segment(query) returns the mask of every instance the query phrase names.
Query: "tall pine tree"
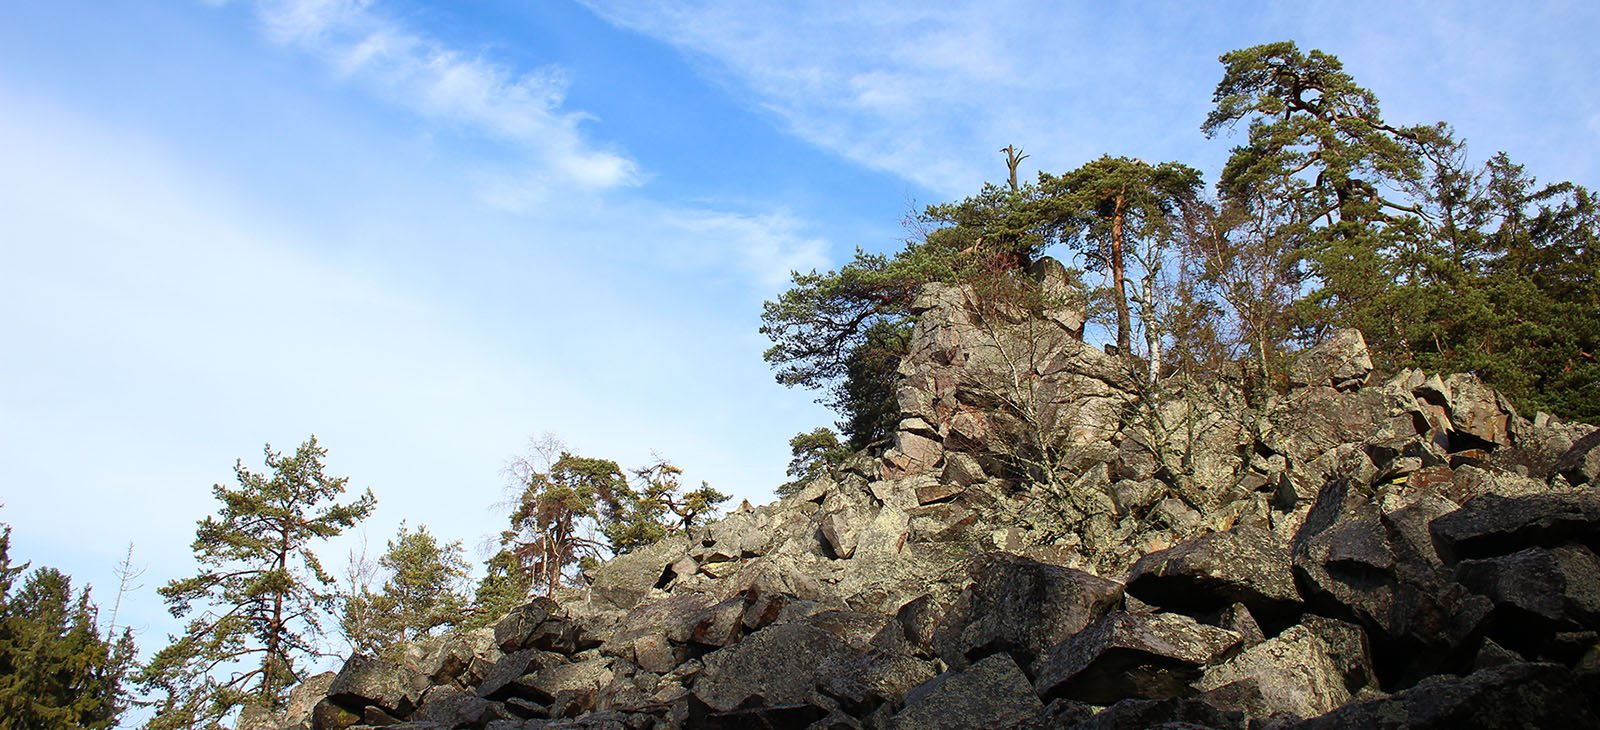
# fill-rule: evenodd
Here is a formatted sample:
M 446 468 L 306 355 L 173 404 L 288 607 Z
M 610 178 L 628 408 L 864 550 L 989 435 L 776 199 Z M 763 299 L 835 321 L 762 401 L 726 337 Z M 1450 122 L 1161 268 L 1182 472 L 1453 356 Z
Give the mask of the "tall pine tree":
M 313 436 L 288 457 L 265 447 L 265 462 L 270 473 L 256 473 L 236 463 L 237 487 L 213 486 L 213 493 L 221 505 L 218 514 L 201 520 L 192 545 L 201 573 L 169 583 L 159 590 L 174 617 L 192 616 L 185 633 L 155 655 L 140 677 L 147 689 L 164 695 L 149 728 L 216 727 L 236 707 L 248 701 L 277 710 L 289 687 L 301 679 L 300 666 L 305 658 L 321 654 L 322 622 L 335 602 L 332 579 L 311 548 L 367 517 L 376 502 L 369 490 L 353 502 L 339 504 L 348 479 L 325 476 L 322 461 L 326 453 Z

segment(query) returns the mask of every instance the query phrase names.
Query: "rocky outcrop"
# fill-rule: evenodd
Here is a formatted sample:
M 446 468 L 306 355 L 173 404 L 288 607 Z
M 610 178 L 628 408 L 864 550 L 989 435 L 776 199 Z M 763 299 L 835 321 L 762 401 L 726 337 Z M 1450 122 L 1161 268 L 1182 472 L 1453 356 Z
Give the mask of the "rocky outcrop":
M 1049 728 L 1594 727 L 1600 669 L 1600 485 L 1595 484 L 1596 429 L 1539 414 L 1527 420 L 1474 378 L 1406 372 L 1379 378 L 1358 332 L 1339 333 L 1295 362 L 1287 393 L 1261 393 L 1235 378 L 1149 380 L 1140 364 L 1082 343 L 1082 315 L 1059 300 L 1031 311 L 980 300 L 970 289 L 933 285 L 921 291 L 911 353 L 901 364 L 899 434 L 882 454 L 863 455 L 774 505 L 751 507 L 597 566 L 577 586 L 521 606 L 487 630 L 422 640 L 395 663 L 365 657 L 296 688 L 288 715 L 254 711 L 240 720 L 263 730 L 371 727 L 530 730 L 537 728 Z

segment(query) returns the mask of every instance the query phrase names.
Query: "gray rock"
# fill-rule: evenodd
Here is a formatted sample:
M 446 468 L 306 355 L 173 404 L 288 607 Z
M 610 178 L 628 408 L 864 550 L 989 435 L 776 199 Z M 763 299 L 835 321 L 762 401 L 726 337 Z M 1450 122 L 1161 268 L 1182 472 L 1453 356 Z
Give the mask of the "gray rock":
M 1293 362 L 1289 372 L 1291 384 L 1303 386 L 1328 386 L 1344 390 L 1357 388 L 1364 384 L 1373 369 L 1373 364 L 1362 334 L 1356 329 L 1344 329 L 1336 332 L 1325 342 L 1299 353 Z
M 905 707 L 889 722 L 889 730 L 960 730 L 977 727 L 1000 727 L 1036 714 L 1043 708 L 1028 679 L 1007 654 L 993 654 L 963 671 L 946 673 L 913 690 L 907 698 Z
M 529 648 L 507 654 L 489 670 L 477 688 L 477 695 L 494 700 L 502 700 L 518 692 L 517 682 L 524 675 L 548 667 L 564 663 L 564 659 L 558 655 L 533 648 Z
M 1600 491 L 1557 492 L 1511 498 L 1490 494 L 1470 500 L 1458 510 L 1434 520 L 1429 526 L 1441 556 L 1448 560 L 1489 557 L 1508 554 L 1532 546 L 1555 547 L 1568 542 L 1581 540 L 1593 543 L 1600 534 Z
M 1521 730 L 1533 728 L 1600 728 L 1600 722 L 1590 705 L 1589 698 L 1566 669 L 1554 664 L 1515 664 L 1481 670 L 1466 677 L 1442 676 L 1430 678 L 1409 689 L 1386 698 L 1349 704 L 1332 712 L 1291 726 L 1285 730 L 1341 730 L 1352 728 L 1379 730 L 1455 730 L 1462 727 L 1477 730 Z
M 1497 614 L 1493 635 L 1503 637 L 1512 647 L 1533 649 L 1550 634 L 1561 631 L 1579 631 L 1600 626 L 1600 559 L 1583 545 L 1569 545 L 1551 549 L 1534 547 L 1507 555 L 1461 562 L 1456 571 L 1461 583 L 1494 602 Z
M 1600 486 L 1600 429 L 1581 438 L 1556 461 L 1553 469 L 1572 485 L 1594 484 Z
M 328 693 L 329 689 L 338 675 L 330 671 L 310 677 L 291 689 L 283 710 L 281 725 L 286 730 L 297 730 L 309 726 L 313 709 Z
M 597 658 L 572 664 L 562 664 L 545 667 L 519 678 L 514 684 L 518 695 L 543 702 L 551 702 L 554 711 L 554 702 L 564 694 L 590 697 L 588 704 L 592 706 L 594 696 L 614 678 L 612 667 L 614 660 L 609 658 Z
M 1358 624 L 1308 613 L 1302 619 L 1300 625 L 1321 639 L 1330 659 L 1339 670 L 1347 692 L 1353 696 L 1369 688 L 1377 689 L 1378 681 L 1372 658 L 1372 649 L 1366 633 Z
M 832 660 L 856 655 L 846 643 L 831 633 L 813 626 L 790 623 L 769 626 L 748 636 L 737 644 L 708 654 L 704 657 L 705 669 L 693 686 L 694 695 L 715 711 L 728 712 L 751 703 L 762 706 L 798 705 L 810 703 L 820 670 Z
M 313 707 L 310 718 L 310 725 L 313 730 L 344 730 L 360 723 L 362 718 L 358 711 L 352 711 L 335 702 L 330 698 L 324 698 Z
M 1190 693 L 1189 682 L 1199 677 L 1203 667 L 1219 660 L 1241 643 L 1241 637 L 1233 632 L 1201 624 L 1181 614 L 1138 614 L 1116 613 L 1053 648 L 1038 668 L 1036 686 L 1041 697 L 1051 699 L 1062 697 L 1106 705 L 1126 697 L 1157 698 L 1182 696 Z
M 414 709 L 417 697 L 412 691 L 404 669 L 388 661 L 373 657 L 357 656 L 350 659 L 328 687 L 328 698 L 340 706 L 357 712 L 368 706 L 376 706 L 393 715 L 404 716 Z
M 1288 716 L 1301 719 L 1319 716 L 1340 706 L 1351 698 L 1342 674 L 1326 645 L 1316 633 L 1303 626 L 1295 626 L 1264 642 L 1249 648 L 1222 664 L 1207 669 L 1193 687 L 1206 693 L 1230 685 L 1243 692 L 1222 692 L 1212 697 L 1218 708 L 1240 710 L 1253 717 Z
M 1113 608 L 1122 596 L 1122 585 L 1081 571 L 1008 555 L 991 555 L 974 562 L 975 582 L 961 593 L 934 633 L 933 646 L 938 655 L 951 667 L 960 667 L 996 652 L 1008 652 L 1021 666 L 1030 666 L 1053 646 L 1082 630 Z
M 590 594 L 594 599 L 624 611 L 632 609 L 656 587 L 661 583 L 668 566 L 687 554 L 688 539 L 681 535 L 673 535 L 647 546 L 610 560 L 590 571 Z
M 1060 728 L 1083 730 L 1245 730 L 1247 726 L 1243 713 L 1218 709 L 1200 699 L 1199 698 L 1126 699 L 1100 710 L 1067 700 L 1055 700 L 1036 718 L 1011 726 L 1007 730 L 1056 730 Z
M 1127 592 L 1148 603 L 1173 609 L 1204 612 L 1217 610 L 1235 602 L 1244 603 L 1256 616 L 1267 617 L 1282 615 L 1293 611 L 1299 602 L 1299 595 L 1295 587 L 1290 553 L 1273 534 L 1253 527 L 1237 527 L 1227 532 L 1210 534 L 1168 549 L 1146 555 L 1134 565 L 1126 585 Z
M 820 530 L 834 558 L 846 559 L 854 554 L 859 538 L 859 521 L 865 518 L 852 510 L 847 510 L 830 514 L 823 518 Z
M 534 637 L 542 623 L 558 614 L 559 607 L 554 600 L 542 596 L 512 610 L 495 625 L 494 634 L 496 643 L 503 652 L 509 653 L 532 646 Z

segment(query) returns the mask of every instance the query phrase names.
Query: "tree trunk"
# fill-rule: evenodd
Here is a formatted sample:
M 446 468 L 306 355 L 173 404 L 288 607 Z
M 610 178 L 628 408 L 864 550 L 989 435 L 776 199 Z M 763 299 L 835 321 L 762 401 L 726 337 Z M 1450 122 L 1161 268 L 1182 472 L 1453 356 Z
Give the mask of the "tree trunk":
M 1113 296 L 1117 314 L 1117 346 L 1121 354 L 1126 355 L 1131 352 L 1131 319 L 1126 294 L 1123 250 L 1124 244 L 1124 215 L 1125 195 L 1120 190 L 1114 197 L 1114 205 L 1110 262 L 1112 268 L 1114 289 Z

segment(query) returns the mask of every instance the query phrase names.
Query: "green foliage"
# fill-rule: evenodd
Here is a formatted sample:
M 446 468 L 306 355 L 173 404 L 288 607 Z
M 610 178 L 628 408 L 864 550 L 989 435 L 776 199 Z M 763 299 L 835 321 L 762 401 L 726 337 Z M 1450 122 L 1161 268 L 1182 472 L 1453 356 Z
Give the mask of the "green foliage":
M 192 548 L 202 571 L 193 577 L 171 581 L 159 590 L 174 617 L 192 616 L 184 633 L 154 656 L 138 678 L 145 690 L 163 695 L 157 715 L 147 727 L 217 727 L 234 708 L 248 701 L 279 709 L 289 687 L 301 678 L 298 666 L 304 658 L 319 654 L 323 620 L 335 603 L 334 583 L 311 548 L 318 542 L 332 538 L 366 517 L 376 504 L 370 490 L 352 502 L 339 504 L 348 479 L 325 476 L 321 459 L 327 454 L 312 436 L 289 457 L 265 447 L 267 474 L 252 472 L 240 461 L 234 466 L 238 487 L 213 486 L 213 494 L 221 504 L 217 515 L 200 520 Z
M 442 628 L 451 628 L 461 623 L 468 601 L 465 591 L 468 568 L 460 541 L 442 544 L 423 526 L 412 532 L 403 521 L 378 562 L 388 577 L 377 592 L 366 586 L 355 586 L 345 598 L 340 623 L 355 652 L 366 654 L 392 654 L 395 648 Z
M 1314 342 L 1334 327 L 1356 327 L 1364 333 L 1380 368 L 1420 367 L 1428 370 L 1475 373 L 1526 409 L 1543 409 L 1567 418 L 1600 419 L 1593 395 L 1600 382 L 1596 312 L 1600 307 L 1600 265 L 1594 243 L 1597 220 L 1595 201 L 1586 189 L 1569 183 L 1541 186 L 1502 153 L 1480 168 L 1467 164 L 1465 147 L 1443 123 L 1399 128 L 1383 121 L 1375 95 L 1355 83 L 1335 57 L 1316 50 L 1304 55 L 1291 43 L 1273 43 L 1225 54 L 1213 111 L 1202 127 L 1209 136 L 1247 121 L 1250 138 L 1231 155 L 1219 184 L 1226 206 L 1246 211 L 1257 223 L 1256 240 L 1270 243 L 1296 273 L 1276 276 L 1276 291 L 1298 287 L 1294 327 L 1301 342 Z M 1258 341 L 1283 328 L 1277 317 L 1255 317 Z
M 895 321 L 884 319 L 866 328 L 861 342 L 852 349 L 845 363 L 844 377 L 835 384 L 828 404 L 844 417 L 835 424 L 847 438 L 847 448 L 852 451 L 861 450 L 884 443 L 892 436 L 898 425 L 899 415 L 895 379 L 901 358 L 908 352 L 912 327 L 908 320 Z
M 503 548 L 485 562 L 486 572 L 476 588 L 472 602 L 472 608 L 463 622 L 463 627 L 469 629 L 483 628 L 490 625 L 512 609 L 524 603 L 530 591 L 532 576 L 531 572 L 523 567 L 515 552 Z
M 813 431 L 796 434 L 789 442 L 793 458 L 789 463 L 786 474 L 792 479 L 775 490 L 779 496 L 788 496 L 797 492 L 808 483 L 827 474 L 850 456 L 852 450 L 840 443 L 837 433 L 826 427 L 819 427 Z
M 1189 213 L 1196 204 L 1201 186 L 1201 173 L 1181 163 L 1169 162 L 1153 166 L 1140 160 L 1106 155 L 1058 177 L 1042 172 L 1033 206 L 1038 211 L 1032 218 L 1044 221 L 1056 237 L 1081 253 L 1088 269 L 1109 272 L 1112 284 L 1109 297 L 1117 315 L 1116 333 L 1118 348 L 1131 353 L 1132 323 L 1127 286 L 1128 259 L 1137 257 L 1150 285 L 1178 226 L 1174 217 Z M 1147 329 L 1152 328 L 1153 312 L 1142 318 Z M 1154 307 L 1147 294 L 1147 309 Z M 1134 248 L 1143 243 L 1142 253 Z
M 540 442 L 535 442 L 531 454 L 514 460 L 508 470 L 518 493 L 508 529 L 502 533 L 501 542 L 516 558 L 518 566 L 531 577 L 531 587 L 549 596 L 572 578 L 571 571 L 582 559 L 603 557 L 607 545 L 592 536 L 604 525 L 621 520 L 630 490 L 616 462 L 575 456 L 550 436 Z
M 505 574 L 479 586 L 479 611 L 485 610 L 485 599 L 498 605 L 514 586 L 513 571 L 529 576 L 528 586 L 549 596 L 574 577 L 573 569 L 611 554 L 622 554 L 654 542 L 671 533 L 704 523 L 728 497 L 703 483 L 700 488 L 685 492 L 678 478 L 682 471 L 663 459 L 633 472 L 637 486 L 631 488 L 615 461 L 574 456 L 552 436 L 534 443 L 530 455 L 513 461 L 510 471 L 518 494 L 511 529 L 502 533 L 502 545 L 508 550 L 507 557 L 495 556 Z
M 86 589 L 74 595 L 69 577 L 53 568 L 41 568 L 29 574 L 16 594 L 11 591 L 15 577 L 28 566 L 14 566 L 9 562 L 10 527 L 0 532 L 0 730 L 66 730 L 70 728 L 113 728 L 127 705 L 123 683 L 133 664 L 134 648 L 131 633 L 126 631 L 116 640 L 101 637 L 96 624 L 96 610 Z

